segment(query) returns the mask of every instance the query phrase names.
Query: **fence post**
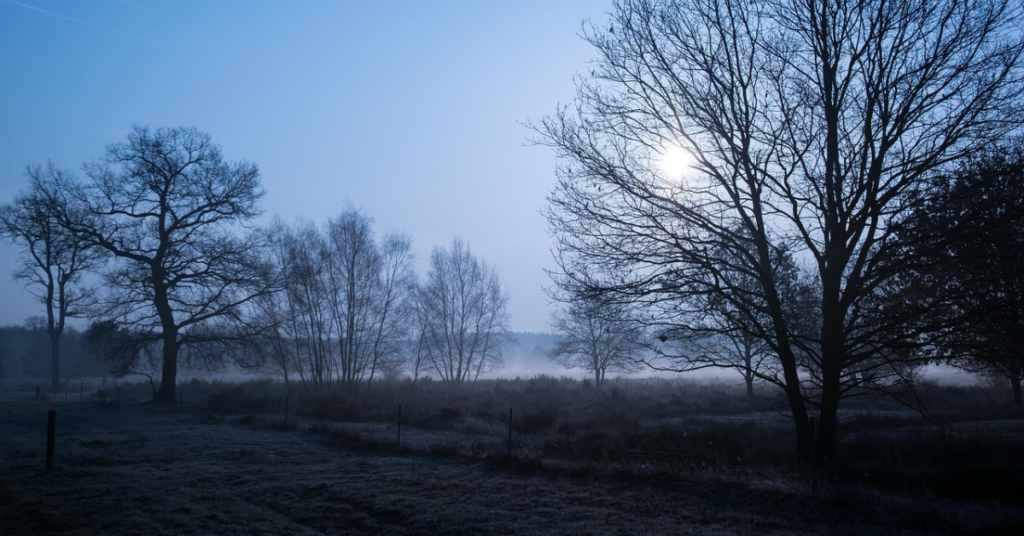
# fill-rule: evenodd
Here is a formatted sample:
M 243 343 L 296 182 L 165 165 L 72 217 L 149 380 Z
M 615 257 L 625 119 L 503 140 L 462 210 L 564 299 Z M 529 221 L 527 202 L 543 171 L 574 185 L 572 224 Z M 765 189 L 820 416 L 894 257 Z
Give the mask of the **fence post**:
M 398 407 L 397 431 L 397 444 L 401 444 L 401 435 L 402 413 L 402 406 L 400 403 Z
M 84 382 L 80 383 L 80 402 L 83 401 L 84 393 Z
M 512 424 L 513 412 L 512 408 L 509 409 L 508 428 L 507 455 L 508 458 L 511 459 L 512 443 L 512 430 L 513 426 Z
M 52 470 L 53 466 L 55 439 L 56 410 L 48 410 L 47 440 L 46 455 L 46 471 Z

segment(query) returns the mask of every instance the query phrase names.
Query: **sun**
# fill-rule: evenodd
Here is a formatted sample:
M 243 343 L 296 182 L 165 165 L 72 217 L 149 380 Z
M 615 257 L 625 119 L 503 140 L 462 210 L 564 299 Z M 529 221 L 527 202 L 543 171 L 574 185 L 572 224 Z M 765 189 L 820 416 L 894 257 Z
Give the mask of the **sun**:
M 663 173 L 670 178 L 677 178 L 692 172 L 695 159 L 692 153 L 681 147 L 672 145 L 665 148 L 662 154 L 658 160 L 658 166 Z

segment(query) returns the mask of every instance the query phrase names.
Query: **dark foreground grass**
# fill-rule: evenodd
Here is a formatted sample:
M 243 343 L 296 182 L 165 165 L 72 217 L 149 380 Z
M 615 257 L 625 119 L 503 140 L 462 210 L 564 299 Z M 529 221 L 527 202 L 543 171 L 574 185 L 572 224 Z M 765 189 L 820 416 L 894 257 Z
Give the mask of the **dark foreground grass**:
M 219 418 L 236 418 L 265 427 L 291 429 L 300 426 L 373 451 L 495 461 L 512 459 L 517 469 L 567 474 L 612 476 L 631 481 L 672 482 L 703 475 L 731 481 L 779 480 L 806 487 L 810 480 L 809 467 L 794 456 L 792 428 L 783 398 L 770 393 L 748 398 L 740 386 L 664 380 L 618 380 L 598 390 L 578 381 L 541 376 L 529 379 L 491 380 L 453 387 L 431 381 L 381 383 L 353 392 L 289 393 L 282 383 L 264 381 L 233 385 L 208 384 L 208 411 Z M 1024 412 L 998 400 L 994 390 L 984 387 L 947 387 L 931 384 L 923 386 L 918 395 L 937 410 L 926 419 L 889 399 L 867 395 L 852 400 L 843 414 L 837 457 L 820 474 L 821 489 L 893 493 L 911 500 L 991 501 L 1024 507 Z M 399 443 L 399 405 L 404 438 Z M 189 389 L 199 393 L 204 387 L 196 383 Z M 512 417 L 509 443 L 509 409 Z M 285 422 L 285 406 L 291 415 Z
M 473 449 L 500 446 L 488 433 L 410 428 L 399 445 L 385 422 L 338 423 L 308 418 L 283 420 L 283 415 L 194 413 L 163 408 L 88 404 L 59 405 L 57 456 L 54 471 L 44 472 L 40 428 L 50 403 L 30 401 L 0 404 L 0 532 L 5 535 L 38 534 L 144 534 L 155 536 L 178 534 L 379 534 L 402 535 L 540 534 L 641 535 L 647 534 L 746 535 L 1019 534 L 1024 522 L 1022 510 L 999 502 L 917 498 L 861 486 L 828 486 L 813 498 L 802 475 L 759 470 L 743 475 L 710 465 L 667 478 L 664 464 L 606 461 L 593 466 L 526 455 L 530 436 L 523 435 L 511 460 L 491 451 L 474 454 Z

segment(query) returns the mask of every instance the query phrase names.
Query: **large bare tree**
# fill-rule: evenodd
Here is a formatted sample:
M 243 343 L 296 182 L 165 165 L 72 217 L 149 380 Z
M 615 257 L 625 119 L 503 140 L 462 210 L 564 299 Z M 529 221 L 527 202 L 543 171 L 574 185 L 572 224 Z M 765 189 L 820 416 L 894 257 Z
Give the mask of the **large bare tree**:
M 85 166 L 88 181 L 63 183 L 59 194 L 72 202 L 67 205 L 81 208 L 77 213 L 59 212 L 58 221 L 82 243 L 107 251 L 117 262 L 104 276 L 108 290 L 102 304 L 105 316 L 129 328 L 132 335 L 159 345 L 161 375 L 157 401 L 174 401 L 180 351 L 187 347 L 186 358 L 197 364 L 212 364 L 221 356 L 204 350 L 244 331 L 243 316 L 249 303 L 266 289 L 258 237 L 252 233 L 239 236 L 248 221 L 259 214 L 259 202 L 264 195 L 257 166 L 249 162 L 227 162 L 209 135 L 192 128 L 153 129 L 134 126 L 126 141 L 109 145 L 102 161 Z
M 20 267 L 14 274 L 15 278 L 23 281 L 45 309 L 45 329 L 50 342 L 50 389 L 56 392 L 60 387 L 60 341 L 68 318 L 82 314 L 81 306 L 86 294 L 80 287 L 82 274 L 94 267 L 98 256 L 96 251 L 61 227 L 56 219 L 57 207 L 53 204 L 61 201 L 56 190 L 71 174 L 48 163 L 46 167 L 28 167 L 29 187 L 8 204 L 0 205 L 0 236 L 14 242 L 23 251 Z
M 560 157 L 557 186 L 550 196 L 549 220 L 560 252 L 562 273 L 571 283 L 637 304 L 651 325 L 701 324 L 710 295 L 731 304 L 778 358 L 778 379 L 790 402 L 799 452 L 810 452 L 809 406 L 818 411 L 817 455 L 824 460 L 834 455 L 839 399 L 858 390 L 898 382 L 906 352 L 888 350 L 913 344 L 921 334 L 905 327 L 911 315 L 881 314 L 880 296 L 897 288 L 890 283 L 917 261 L 895 254 L 902 250 L 892 224 L 908 209 L 908 199 L 926 177 L 1019 128 L 1022 109 L 1020 5 L 1008 0 L 931 1 L 837 0 L 623 0 L 616 3 L 609 26 L 585 30 L 585 37 L 599 52 L 588 76 L 579 77 L 575 105 L 538 124 L 541 142 L 554 147 Z M 789 315 L 796 296 L 779 284 L 777 251 L 788 251 L 812 273 L 815 330 L 800 332 Z M 657 159 L 679 147 L 694 155 L 691 173 L 673 176 L 659 169 Z M 758 283 L 749 289 L 743 282 L 747 277 Z

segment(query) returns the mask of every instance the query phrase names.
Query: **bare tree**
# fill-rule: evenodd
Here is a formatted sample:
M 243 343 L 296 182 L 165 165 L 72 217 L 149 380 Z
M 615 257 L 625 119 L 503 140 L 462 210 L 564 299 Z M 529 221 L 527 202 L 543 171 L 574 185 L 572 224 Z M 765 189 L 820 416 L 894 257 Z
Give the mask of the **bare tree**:
M 609 27 L 588 29 L 584 36 L 600 53 L 589 77 L 579 78 L 576 105 L 541 123 L 536 130 L 559 154 L 558 183 L 550 198 L 549 221 L 557 240 L 562 275 L 575 284 L 638 305 L 650 324 L 700 324 L 709 295 L 731 303 L 774 354 L 792 413 L 799 452 L 810 453 L 809 404 L 819 412 L 816 453 L 822 461 L 833 457 L 839 400 L 850 393 L 901 381 L 898 361 L 911 354 L 887 350 L 920 341 L 920 333 L 905 328 L 913 315 L 882 315 L 875 306 L 892 281 L 918 261 L 903 256 L 893 225 L 908 208 L 907 197 L 931 174 L 1019 128 L 1022 120 L 1020 59 L 1024 44 L 1017 28 L 1020 6 L 1008 0 L 938 1 L 910 0 L 886 1 L 622 0 L 616 4 Z M 808 259 L 814 276 L 817 332 L 798 334 L 786 315 L 792 299 L 779 284 L 777 249 Z M 693 155 L 692 174 L 674 177 L 658 169 L 657 159 L 679 147 Z M 758 282 L 746 289 L 739 276 Z
M 365 380 L 372 380 L 379 360 L 385 353 L 394 357 L 402 351 L 398 344 L 405 336 L 408 301 L 412 280 L 410 239 L 400 235 L 387 235 L 379 245 L 375 239 L 370 216 L 350 207 L 328 223 L 327 231 L 328 254 L 331 260 L 327 274 L 329 283 L 330 303 L 339 339 L 339 379 L 344 386 L 353 387 Z
M 58 391 L 60 386 L 60 342 L 67 318 L 79 315 L 82 311 L 80 307 L 86 294 L 79 287 L 82 274 L 94 267 L 98 259 L 98 252 L 61 227 L 56 219 L 58 208 L 55 203 L 62 202 L 56 192 L 60 184 L 69 180 L 70 174 L 48 163 L 46 167 L 28 167 L 27 172 L 30 182 L 28 189 L 17 196 L 12 203 L 0 205 L 0 235 L 21 247 L 22 253 L 21 266 L 13 277 L 23 281 L 45 309 L 45 323 L 43 327 L 50 341 L 50 369 L 51 391 Z M 75 208 L 64 207 L 60 209 L 70 212 Z
M 553 315 L 552 328 L 561 335 L 548 355 L 551 359 L 568 368 L 582 368 L 594 374 L 595 387 L 601 388 L 607 372 L 633 373 L 643 369 L 642 354 L 644 350 L 642 329 L 628 318 L 622 305 L 604 303 L 598 298 L 579 296 L 571 300 L 566 307 Z
M 293 374 L 304 369 L 295 340 L 296 316 L 289 300 L 290 286 L 286 284 L 287 265 L 289 254 L 290 230 L 278 217 L 265 231 L 264 256 L 269 268 L 266 272 L 267 288 L 276 288 L 276 291 L 263 293 L 253 301 L 250 322 L 259 326 L 255 335 L 245 338 L 235 353 L 235 363 L 246 370 L 278 376 L 283 380 L 290 394 Z M 300 371 L 300 377 L 305 380 Z
M 503 348 L 511 341 L 508 329 L 507 296 L 500 286 L 496 272 L 485 263 L 475 258 L 461 240 L 454 239 L 450 249 L 436 248 L 432 251 L 429 270 L 426 280 L 419 290 L 417 314 L 422 334 L 420 350 L 445 383 L 460 383 L 478 378 L 480 374 L 501 364 Z
M 174 402 L 180 349 L 189 348 L 186 357 L 191 364 L 213 366 L 221 359 L 218 351 L 207 346 L 244 332 L 243 316 L 248 305 L 266 289 L 257 236 L 251 233 L 240 239 L 236 231 L 259 213 L 259 202 L 263 195 L 257 166 L 248 162 L 226 162 L 210 136 L 193 128 L 155 129 L 134 126 L 126 142 L 109 145 L 103 161 L 86 166 L 88 183 L 64 183 L 59 194 L 82 208 L 82 215 L 61 210 L 57 220 L 82 243 L 105 251 L 116 259 L 116 265 L 104 275 L 109 290 L 103 304 L 106 316 L 160 347 L 161 378 L 157 401 Z
M 306 389 L 321 390 L 329 387 L 334 378 L 337 367 L 334 345 L 334 328 L 329 303 L 330 297 L 327 276 L 329 259 L 325 238 L 313 223 L 299 222 L 291 226 L 276 218 L 266 230 L 269 257 L 277 278 L 283 286 L 283 291 L 265 296 L 258 302 L 261 322 L 273 328 L 266 331 L 266 336 L 274 339 L 264 344 L 262 350 L 249 355 L 254 359 L 247 368 L 256 369 L 270 368 L 284 375 L 295 374 Z
M 330 260 L 327 273 L 329 301 L 338 339 L 339 379 L 342 385 L 351 388 L 362 381 L 371 364 L 374 326 L 375 285 L 380 272 L 380 260 L 370 218 L 354 209 L 349 208 L 330 221 L 327 227 L 327 254 Z
M 784 377 L 772 350 L 759 330 L 771 323 L 765 298 L 758 280 L 743 271 L 736 272 L 732 267 L 742 265 L 742 260 L 730 257 L 729 249 L 712 253 L 723 261 L 716 272 L 700 284 L 715 287 L 714 278 L 729 279 L 736 287 L 729 293 L 713 292 L 690 296 L 689 308 L 676 317 L 668 310 L 659 311 L 653 330 L 653 348 L 656 358 L 647 364 L 658 370 L 686 372 L 711 368 L 735 369 L 743 376 L 748 396 L 752 396 L 754 382 L 759 380 L 784 387 Z M 772 276 L 786 304 L 785 319 L 793 335 L 806 341 L 817 327 L 812 300 L 813 287 L 787 250 L 772 246 L 771 255 L 774 264 Z M 739 292 L 744 295 L 743 307 L 727 297 Z M 744 236 L 741 228 L 735 233 L 738 238 Z M 807 368 L 808 364 L 802 361 L 801 366 Z
M 414 312 L 413 298 L 416 280 L 412 267 L 411 239 L 406 235 L 392 234 L 386 234 L 379 246 L 380 254 L 380 273 L 376 291 L 371 369 L 368 381 L 372 382 L 378 369 L 383 371 L 386 379 L 397 379 L 405 365 L 410 344 L 409 339 Z
M 410 239 L 405 235 L 387 234 L 378 243 L 372 229 L 372 219 L 360 211 L 349 208 L 331 220 L 322 231 L 312 224 L 300 223 L 290 227 L 277 219 L 267 231 L 271 261 L 285 290 L 260 301 L 261 317 L 270 328 L 266 335 L 275 339 L 253 354 L 250 368 L 270 367 L 278 373 L 295 373 L 308 389 L 328 389 L 335 381 L 348 388 L 371 381 L 380 367 L 394 374 L 402 368 L 410 326 L 411 300 L 414 282 Z

